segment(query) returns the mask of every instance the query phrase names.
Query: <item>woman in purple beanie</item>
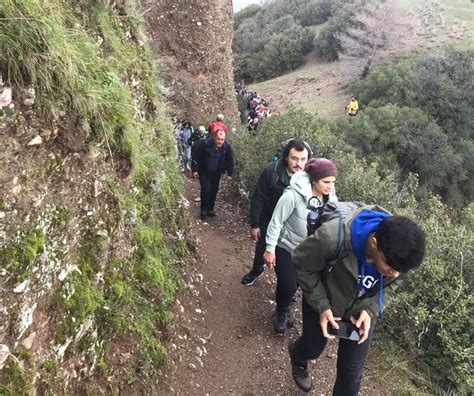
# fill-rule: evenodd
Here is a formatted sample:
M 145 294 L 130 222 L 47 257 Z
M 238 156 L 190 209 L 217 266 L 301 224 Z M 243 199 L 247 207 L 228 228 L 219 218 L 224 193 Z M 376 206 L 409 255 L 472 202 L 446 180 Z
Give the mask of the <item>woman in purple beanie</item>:
M 296 273 L 291 261 L 291 252 L 307 237 L 307 230 L 306 219 L 309 211 L 308 206 L 311 201 L 311 206 L 322 206 L 329 201 L 337 201 L 334 189 L 337 172 L 337 168 L 333 162 L 325 158 L 312 158 L 306 163 L 304 171 L 297 172 L 292 176 L 290 184 L 277 203 L 267 230 L 266 241 L 266 251 L 264 255 L 264 262 L 269 266 L 273 266 L 277 275 L 276 298 L 276 312 L 273 323 L 276 334 L 283 335 L 288 327 L 292 327 L 292 320 L 289 314 L 289 307 L 297 287 Z

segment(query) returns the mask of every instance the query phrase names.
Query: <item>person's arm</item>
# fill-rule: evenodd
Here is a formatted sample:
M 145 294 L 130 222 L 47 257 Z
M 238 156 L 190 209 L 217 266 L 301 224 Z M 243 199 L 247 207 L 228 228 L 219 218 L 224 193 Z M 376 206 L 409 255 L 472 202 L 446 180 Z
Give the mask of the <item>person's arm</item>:
M 322 313 L 331 309 L 331 307 L 326 290 L 322 282 L 321 275 L 326 270 L 327 260 L 333 252 L 336 247 L 329 243 L 329 238 L 327 234 L 327 229 L 324 225 L 311 236 L 305 239 L 300 245 L 296 247 L 292 254 L 292 262 L 296 270 L 298 282 L 304 294 L 306 300 L 315 311 Z
M 235 161 L 232 146 L 229 144 L 228 148 L 226 152 L 226 167 L 227 175 L 230 177 L 234 176 L 233 175 L 235 163 Z
M 200 139 L 194 147 L 192 153 L 191 170 L 193 174 L 197 172 L 198 172 L 198 164 L 203 154 L 204 143 L 205 141 Z
M 268 181 L 269 178 L 267 169 L 264 169 L 261 173 L 258 180 L 250 203 L 249 220 L 250 225 L 252 228 L 256 228 L 259 226 L 260 220 L 264 205 L 266 196 L 268 196 L 270 187 Z
M 272 253 L 274 254 L 276 246 L 278 242 L 279 237 L 284 224 L 293 212 L 295 208 L 295 203 L 294 194 L 293 190 L 287 188 L 284 192 L 280 199 L 278 201 L 267 229 L 266 240 L 266 252 Z

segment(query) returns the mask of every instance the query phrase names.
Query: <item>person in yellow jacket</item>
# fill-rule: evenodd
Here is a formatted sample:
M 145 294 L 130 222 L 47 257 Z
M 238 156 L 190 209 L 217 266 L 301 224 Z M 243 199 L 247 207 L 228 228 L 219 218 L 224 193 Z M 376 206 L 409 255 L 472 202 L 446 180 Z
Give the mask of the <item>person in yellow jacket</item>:
M 355 116 L 357 113 L 359 106 L 358 107 L 358 102 L 355 96 L 351 96 L 351 99 L 349 105 L 345 107 L 348 111 L 348 115 L 351 116 Z

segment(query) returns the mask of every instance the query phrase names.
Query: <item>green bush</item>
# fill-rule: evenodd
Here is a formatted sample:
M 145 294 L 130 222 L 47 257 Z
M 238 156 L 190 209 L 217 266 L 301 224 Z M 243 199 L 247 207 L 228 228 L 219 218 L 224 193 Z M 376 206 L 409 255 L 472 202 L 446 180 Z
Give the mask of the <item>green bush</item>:
M 236 31 L 239 27 L 242 22 L 246 19 L 251 18 L 261 9 L 261 6 L 257 4 L 251 4 L 246 7 L 233 15 L 234 23 L 234 31 Z
M 292 70 L 304 63 L 304 56 L 313 49 L 314 29 L 304 28 L 321 24 L 330 18 L 332 13 L 331 0 L 276 0 L 264 6 L 250 6 L 235 14 L 233 49 L 235 60 L 234 76 L 236 81 L 244 80 L 248 82 L 259 81 L 278 76 L 287 71 Z
M 304 63 L 304 56 L 312 50 L 314 33 L 308 28 L 292 27 L 275 36 L 267 43 L 262 51 L 252 54 L 245 53 L 236 56 L 235 63 L 234 74 L 236 81 L 258 81 L 263 80 L 281 75 L 284 71 L 293 70 Z
M 245 134 L 233 143 L 236 151 L 238 175 L 237 176 L 242 189 L 251 193 L 262 169 L 267 164 L 284 141 L 293 137 L 299 137 L 308 142 L 313 149 L 315 156 L 327 157 L 334 160 L 339 170 L 339 174 L 336 185 L 337 193 L 341 200 L 357 200 L 369 203 L 377 203 L 390 207 L 395 203 L 405 205 L 409 200 L 409 195 L 406 191 L 413 192 L 413 181 L 408 177 L 401 192 L 397 178 L 392 174 L 385 176 L 380 172 L 377 164 L 368 165 L 364 159 L 358 159 L 353 148 L 346 143 L 332 132 L 330 123 L 319 118 L 313 114 L 301 111 L 296 111 L 266 120 L 259 129 L 257 135 Z
M 474 300 L 472 276 L 474 269 L 474 260 L 472 248 L 474 241 L 473 227 L 465 227 L 464 222 L 472 222 L 472 207 L 470 214 L 468 210 L 457 225 L 451 221 L 445 208 L 437 198 L 424 202 L 420 210 L 423 217 L 423 228 L 427 234 L 428 252 L 424 264 L 410 276 L 400 289 L 381 323 L 384 335 L 427 363 L 434 375 L 434 379 L 445 389 L 456 389 L 459 394 L 470 394 L 474 388 L 474 380 L 472 376 L 472 359 L 474 351 L 473 345 L 472 320 L 474 316 Z
M 400 167 L 404 172 L 411 171 L 418 173 L 420 177 L 421 188 L 440 194 L 446 202 L 455 207 L 462 207 L 471 201 L 474 196 L 474 144 L 472 138 L 474 124 L 471 104 L 474 100 L 474 94 L 471 86 L 474 69 L 472 63 L 473 55 L 470 51 L 462 52 L 451 50 L 445 53 L 432 55 L 418 60 L 395 62 L 375 68 L 367 79 L 354 82 L 351 89 L 359 96 L 359 103 L 366 110 L 359 113 L 349 140 L 353 144 L 360 150 L 361 154 L 374 158 L 379 156 L 389 157 L 388 161 Z

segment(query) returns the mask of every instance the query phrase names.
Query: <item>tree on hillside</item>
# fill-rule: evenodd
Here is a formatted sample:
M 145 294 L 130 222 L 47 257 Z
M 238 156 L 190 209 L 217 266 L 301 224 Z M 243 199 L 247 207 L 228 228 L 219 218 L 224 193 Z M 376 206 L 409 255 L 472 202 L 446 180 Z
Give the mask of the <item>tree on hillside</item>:
M 242 22 L 246 19 L 251 18 L 260 11 L 261 8 L 262 7 L 256 4 L 251 4 L 240 11 L 234 14 L 234 31 L 236 31 L 239 27 Z
M 383 50 L 389 47 L 398 37 L 400 33 L 393 16 L 397 0 L 387 0 L 378 4 L 370 3 L 362 10 L 354 16 L 353 25 L 343 32 L 337 34 L 341 47 L 342 51 L 339 55 L 339 59 L 344 60 L 344 73 L 350 77 L 354 76 L 358 74 L 363 78 L 367 76 L 370 70 L 371 66 L 379 62 L 383 55 Z

